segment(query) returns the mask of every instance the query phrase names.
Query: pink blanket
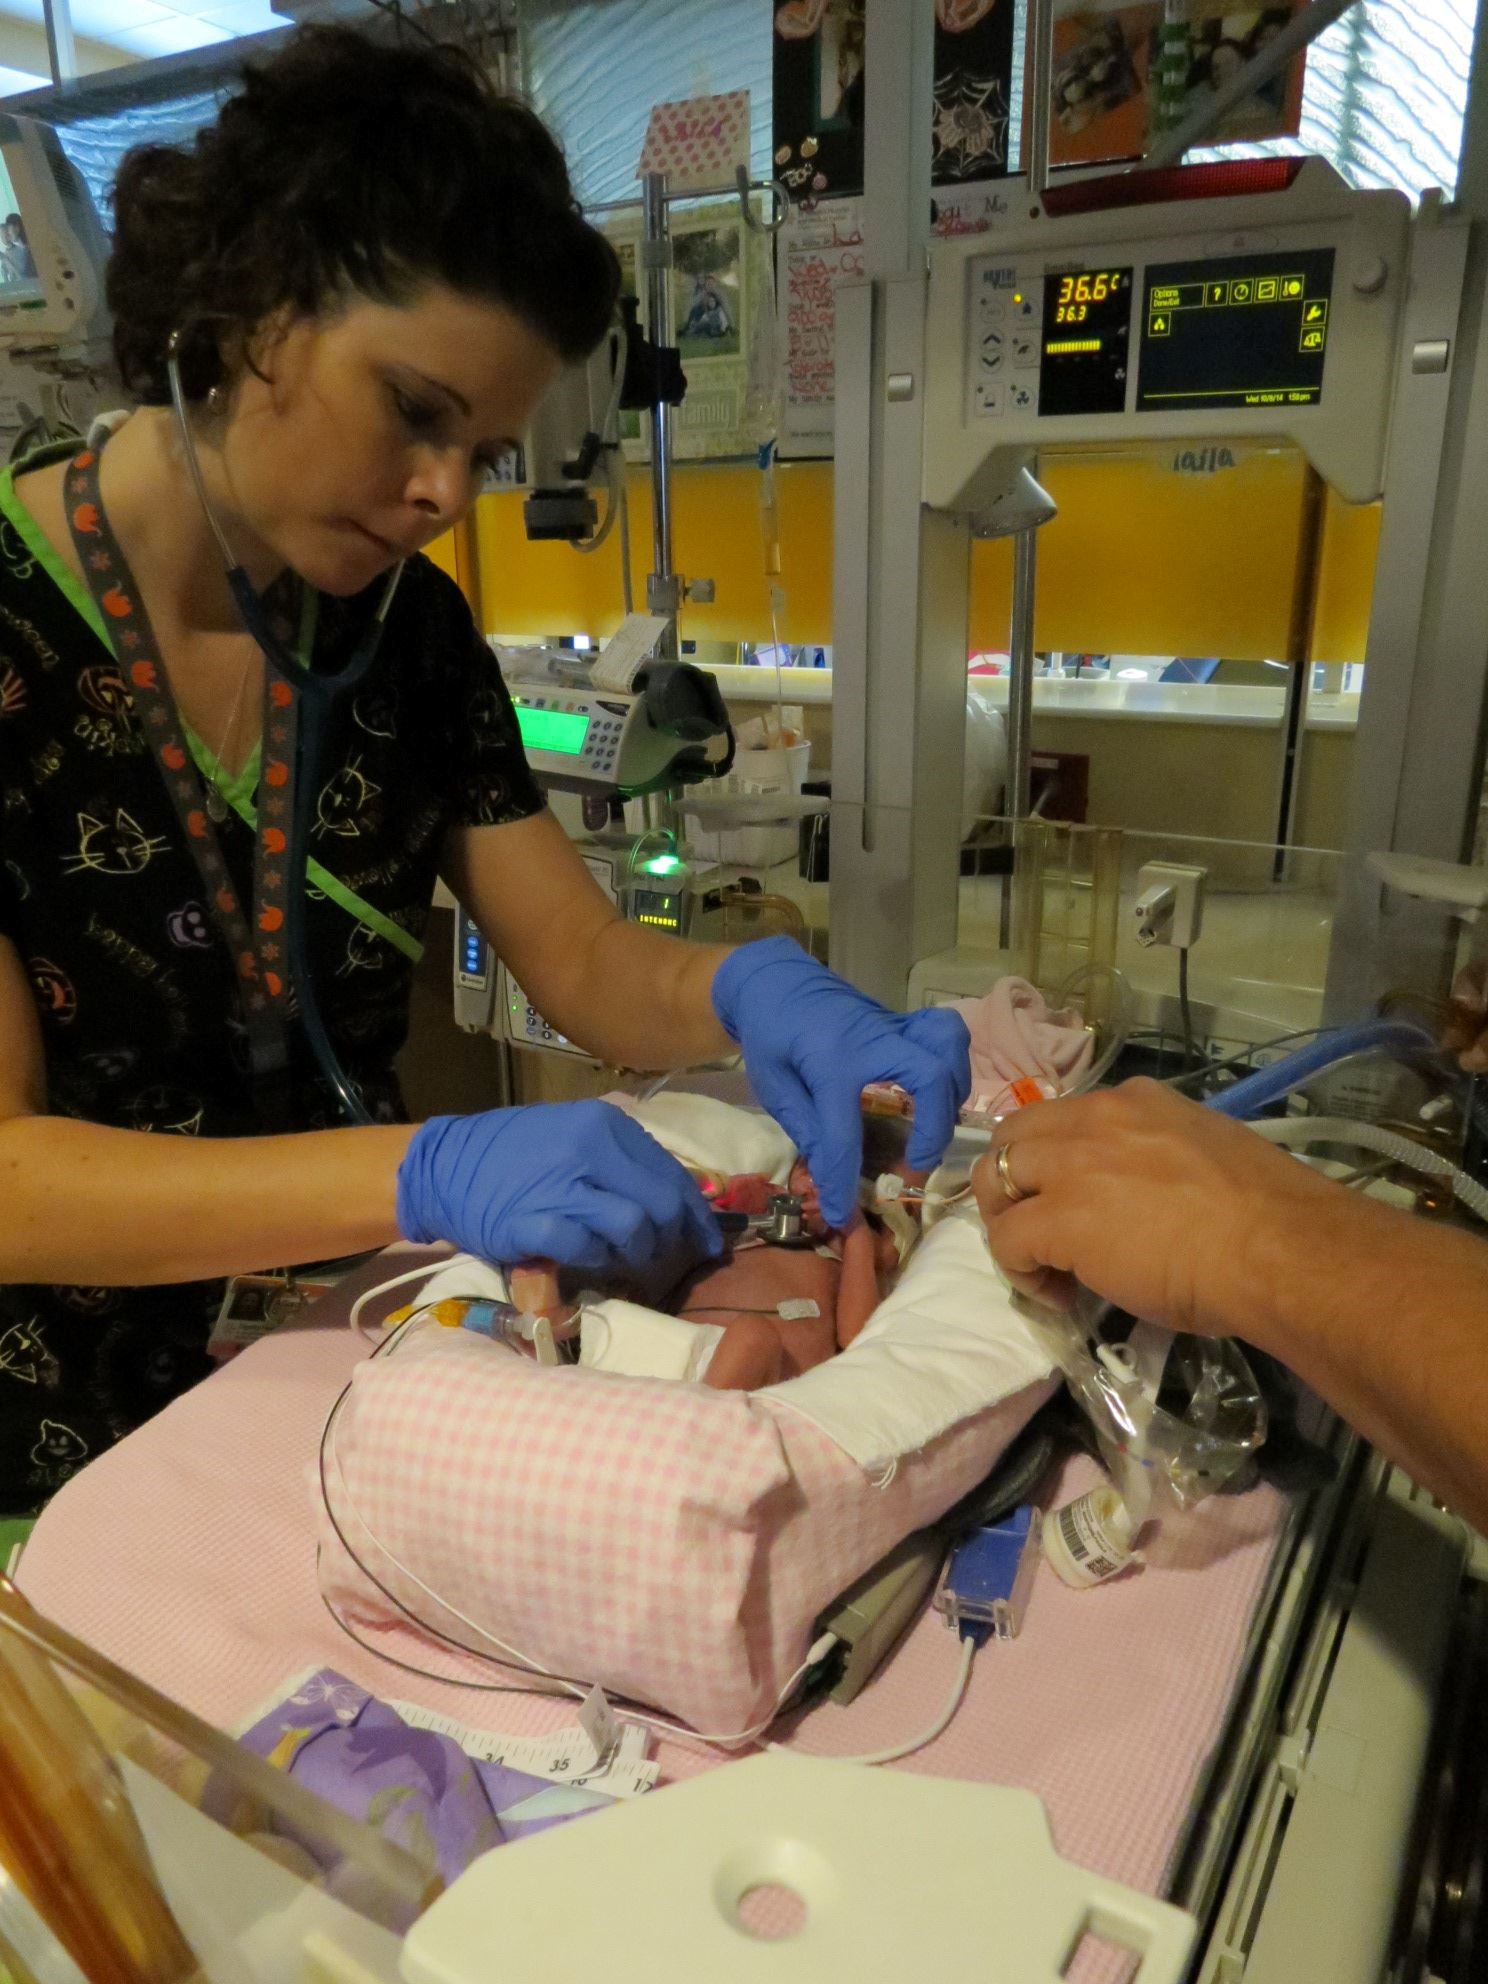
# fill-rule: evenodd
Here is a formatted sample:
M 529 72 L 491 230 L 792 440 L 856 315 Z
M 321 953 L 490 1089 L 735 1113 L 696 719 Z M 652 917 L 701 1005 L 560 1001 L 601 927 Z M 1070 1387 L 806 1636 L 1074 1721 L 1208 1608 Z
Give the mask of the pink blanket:
M 953 1007 L 965 1017 L 971 1037 L 972 1092 L 967 1107 L 980 1112 L 999 1113 L 1008 1107 L 1010 1088 L 1022 1080 L 1046 1085 L 1053 1094 L 1065 1093 L 1091 1063 L 1094 1044 L 1091 1036 L 1073 1013 L 1051 1011 L 1042 993 L 1030 981 L 1010 976 L 999 979 L 982 999 L 955 1001 Z
M 313 1514 L 304 1481 L 327 1409 L 368 1347 L 343 1327 L 347 1295 L 340 1290 L 323 1304 L 316 1325 L 285 1331 L 255 1346 L 72 1480 L 43 1516 L 21 1564 L 19 1583 L 41 1610 L 212 1721 L 231 1728 L 300 1668 L 331 1664 L 382 1697 L 417 1699 L 472 1724 L 524 1734 L 553 1729 L 571 1721 L 570 1708 L 533 1694 L 481 1691 L 491 1672 L 477 1662 L 386 1639 L 387 1649 L 447 1677 L 420 1680 L 350 1642 L 328 1616 L 316 1585 Z M 1147 1571 L 1077 1594 L 1041 1566 L 1022 1636 L 978 1655 L 966 1704 L 941 1737 L 901 1767 L 929 1774 L 1025 1786 L 1042 1797 L 1061 1853 L 1144 1891 L 1159 1892 L 1200 1772 L 1223 1723 L 1252 1610 L 1268 1570 L 1280 1508 L 1265 1490 L 1206 1503 L 1154 1541 Z M 938 1617 L 927 1614 L 870 1689 L 849 1709 L 828 1705 L 807 1716 L 789 1740 L 814 1753 L 852 1755 L 887 1746 L 925 1726 L 949 1689 L 958 1649 Z M 663 1742 L 663 1776 L 677 1779 L 707 1766 L 697 1751 Z M 1072 1462 L 1057 1490 L 1061 1502 L 1091 1483 L 1093 1468 Z M 403 1263 L 394 1260 L 361 1272 L 366 1286 Z

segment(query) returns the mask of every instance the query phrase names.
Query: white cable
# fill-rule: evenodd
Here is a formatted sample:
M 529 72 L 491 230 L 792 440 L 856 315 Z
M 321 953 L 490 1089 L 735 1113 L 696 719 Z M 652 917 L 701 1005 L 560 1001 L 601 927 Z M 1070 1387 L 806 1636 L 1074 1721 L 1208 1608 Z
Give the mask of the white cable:
M 375 1297 L 416 1280 L 428 1279 L 441 1270 L 447 1263 L 441 1261 L 432 1264 L 428 1263 L 382 1282 L 364 1291 L 353 1302 L 349 1315 L 349 1326 L 365 1341 L 377 1341 L 377 1337 L 370 1335 L 360 1327 L 360 1316 L 365 1305 Z
M 1488 1222 L 1488 1190 L 1446 1157 L 1380 1125 L 1340 1118 L 1290 1117 L 1254 1120 L 1249 1126 L 1267 1141 L 1295 1150 L 1322 1143 L 1351 1144 L 1377 1152 L 1430 1177 L 1450 1181 L 1457 1198 L 1479 1218 Z
M 618 484 L 613 465 L 619 453 L 618 429 L 612 445 L 609 435 L 618 415 L 628 357 L 628 337 L 622 321 L 611 327 L 617 340 L 612 391 L 598 431 L 602 454 L 606 464 L 606 477 L 609 494 L 604 520 L 595 533 L 587 539 L 574 543 L 573 548 L 584 555 L 595 552 L 606 542 L 616 522 L 618 506 Z
M 617 515 L 617 505 L 613 480 L 610 475 L 608 464 L 610 452 L 607 448 L 605 452 L 607 464 L 606 470 L 609 493 L 604 519 L 594 534 L 583 540 L 573 542 L 572 548 L 580 554 L 591 554 L 599 550 L 607 541 L 615 524 Z
M 908 1742 L 870 1754 L 855 1757 L 831 1758 L 832 1762 L 843 1762 L 866 1766 L 877 1766 L 900 1760 L 926 1747 L 943 1733 L 959 1709 L 965 1696 L 976 1646 L 975 1641 L 969 1637 L 962 1641 L 962 1649 L 951 1693 L 936 1720 L 924 1731 Z M 785 1749 L 785 1745 L 771 1745 L 771 1749 Z

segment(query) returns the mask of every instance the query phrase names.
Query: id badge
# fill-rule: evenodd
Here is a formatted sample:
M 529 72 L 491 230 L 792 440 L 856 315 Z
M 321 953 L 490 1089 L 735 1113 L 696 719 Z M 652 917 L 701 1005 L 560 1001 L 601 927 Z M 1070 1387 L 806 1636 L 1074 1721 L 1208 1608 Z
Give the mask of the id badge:
M 207 1347 L 209 1356 L 225 1362 L 244 1348 L 297 1318 L 307 1305 L 335 1285 L 329 1281 L 301 1280 L 289 1273 L 233 1276 L 227 1282 L 223 1298 Z

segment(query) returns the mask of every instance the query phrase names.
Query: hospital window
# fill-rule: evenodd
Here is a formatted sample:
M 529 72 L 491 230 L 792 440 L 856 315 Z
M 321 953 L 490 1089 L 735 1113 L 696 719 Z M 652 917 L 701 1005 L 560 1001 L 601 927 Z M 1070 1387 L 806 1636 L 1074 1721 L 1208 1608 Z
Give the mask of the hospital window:
M 554 128 L 564 147 L 580 198 L 587 204 L 636 198 L 635 170 L 651 108 L 656 103 L 745 89 L 751 93 L 751 170 L 763 175 L 770 162 L 772 7 L 748 0 L 568 0 L 526 0 L 521 12 L 521 58 L 526 86 L 537 109 Z

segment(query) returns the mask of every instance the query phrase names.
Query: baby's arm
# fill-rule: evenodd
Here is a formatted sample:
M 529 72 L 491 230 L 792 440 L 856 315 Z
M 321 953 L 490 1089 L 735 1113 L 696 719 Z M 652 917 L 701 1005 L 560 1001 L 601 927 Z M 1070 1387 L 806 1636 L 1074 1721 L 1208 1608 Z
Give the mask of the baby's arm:
M 546 1259 L 537 1259 L 510 1266 L 506 1275 L 510 1300 L 519 1311 L 528 1316 L 547 1317 L 556 1334 L 572 1319 L 574 1306 L 563 1301 L 560 1289 L 560 1272 L 557 1263 Z
M 846 1348 L 864 1328 L 880 1299 L 876 1241 L 878 1236 L 859 1212 L 842 1236 L 841 1273 L 837 1296 L 836 1339 L 839 1350 Z

